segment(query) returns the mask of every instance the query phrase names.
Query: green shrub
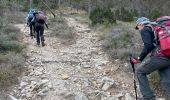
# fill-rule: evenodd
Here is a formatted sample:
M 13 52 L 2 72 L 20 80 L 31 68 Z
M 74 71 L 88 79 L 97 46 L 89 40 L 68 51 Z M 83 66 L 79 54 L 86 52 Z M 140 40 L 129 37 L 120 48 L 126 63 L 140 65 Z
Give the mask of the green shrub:
M 126 23 L 119 21 L 118 20 L 116 25 L 114 25 L 114 27 L 110 30 L 112 31 L 107 32 L 103 40 L 103 44 L 102 45 L 104 49 L 108 54 L 111 58 L 116 59 L 127 59 L 128 56 L 131 51 L 130 46 L 131 48 L 132 40 L 134 40 L 134 34 L 133 30 L 132 30 L 129 28 L 131 24 L 130 23 Z
M 92 25 L 96 25 L 97 23 L 101 24 L 106 23 L 111 24 L 116 23 L 116 20 L 114 16 L 114 13 L 110 11 L 112 10 L 108 9 L 110 8 L 106 9 L 97 8 L 95 9 L 94 10 L 90 12 L 90 16 L 89 17 L 92 22 Z
M 94 25 L 98 23 L 103 23 L 102 9 L 98 8 L 90 12 L 90 16 L 89 17 L 92 22 L 92 25 Z
M 1 45 L 0 48 L 1 48 L 1 52 L 4 51 L 10 51 L 21 52 L 24 47 L 25 49 L 25 45 L 20 44 L 19 42 L 13 41 L 3 41 L 0 45 Z
M 25 49 L 25 45 L 21 43 L 19 39 L 20 39 L 20 34 L 18 33 L 20 33 L 19 29 L 16 28 L 10 25 L 9 25 L 5 27 L 4 27 L 1 32 L 0 37 L 0 51 L 2 52 L 13 51 L 17 52 L 21 52 L 24 47 Z
M 147 17 L 151 19 L 152 20 L 154 20 L 163 14 L 161 12 L 157 10 L 152 10 L 154 11 L 150 11 L 147 15 Z
M 121 35 L 117 37 L 112 38 L 111 45 L 112 48 L 120 48 L 124 47 L 128 44 L 130 44 L 131 40 L 131 36 L 132 38 L 131 34 L 127 33 L 122 35 Z
M 136 15 L 132 14 L 134 13 L 127 10 L 123 7 L 119 10 L 118 8 L 115 13 L 116 19 L 121 20 L 126 22 L 133 21 L 133 17 Z
M 139 16 L 139 14 L 137 10 L 135 8 L 132 12 L 133 16 L 135 17 Z

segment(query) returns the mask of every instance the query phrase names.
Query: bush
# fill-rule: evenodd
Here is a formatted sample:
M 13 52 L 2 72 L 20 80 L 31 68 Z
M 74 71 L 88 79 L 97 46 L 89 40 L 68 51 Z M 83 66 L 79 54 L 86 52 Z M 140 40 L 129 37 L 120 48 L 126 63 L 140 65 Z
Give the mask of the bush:
M 137 10 L 135 8 L 132 12 L 134 17 L 140 16 L 139 15 L 139 14 Z
M 51 36 L 55 36 L 59 38 L 60 40 L 61 38 L 62 43 L 67 44 L 65 43 L 70 44 L 72 44 L 74 41 L 75 36 L 74 31 L 74 29 L 73 28 L 68 26 L 66 22 L 62 16 L 58 17 L 58 16 L 54 18 L 52 18 L 49 20 L 51 24 L 50 26 L 52 31 Z
M 24 65 L 24 55 L 22 51 L 25 46 L 25 45 L 21 43 L 21 34 L 20 30 L 15 27 L 11 24 L 14 23 L 19 23 L 23 22 L 22 13 L 17 11 L 19 10 L 17 8 L 15 5 L 19 2 L 12 2 L 8 0 L 4 0 L 3 3 L 1 1 L 0 6 L 0 23 L 1 21 L 0 28 L 0 96 L 1 94 L 0 99 L 2 98 L 3 100 L 3 91 L 5 93 L 12 85 L 17 83 L 17 79 L 21 73 L 22 72 L 23 72 L 25 68 L 23 67 Z M 4 4 L 6 5 L 3 5 Z
M 128 44 L 130 44 L 131 40 L 131 35 L 128 33 L 126 33 L 117 37 L 113 37 L 111 43 L 111 48 L 120 48 L 124 47 Z
M 116 19 L 121 20 L 126 22 L 133 21 L 133 17 L 134 17 L 136 13 L 134 15 L 133 12 L 130 12 L 123 7 L 122 6 L 121 10 L 117 9 L 115 13 L 116 17 Z
M 25 45 L 21 43 L 19 39 L 20 39 L 20 34 L 18 33 L 20 33 L 19 29 L 15 28 L 14 26 L 8 25 L 9 26 L 5 26 L 0 33 L 0 51 L 3 52 L 13 51 L 16 52 L 21 52 L 24 47 L 25 49 Z
M 98 8 L 94 9 L 94 10 L 90 12 L 90 16 L 89 17 L 92 22 L 92 25 L 96 25 L 97 23 L 101 24 L 106 23 L 111 24 L 116 23 L 116 20 L 114 16 L 114 13 L 112 12 L 111 11 L 109 8 L 105 10 L 100 8 Z
M 130 31 L 129 31 L 122 29 L 121 29 L 116 28 L 112 29 L 112 31 L 108 33 L 104 39 L 103 46 L 104 48 L 112 58 L 118 59 L 122 59 L 126 58 L 129 54 L 129 50 L 126 48 L 129 48 L 129 46 L 131 43 L 131 41 L 133 37 Z
M 24 59 L 21 53 L 20 55 L 19 53 L 17 54 L 13 52 L 8 52 L 8 54 L 0 54 L 0 63 L 1 61 L 0 70 L 1 68 L 0 73 L 0 87 L 1 89 L 5 87 L 10 86 L 11 84 L 16 82 L 17 78 L 17 77 L 23 70 L 22 65 L 23 67 L 24 61 Z
M 157 18 L 162 15 L 160 11 L 156 10 L 152 10 L 154 11 L 150 11 L 147 15 L 147 17 L 151 19 L 151 20 L 155 20 Z

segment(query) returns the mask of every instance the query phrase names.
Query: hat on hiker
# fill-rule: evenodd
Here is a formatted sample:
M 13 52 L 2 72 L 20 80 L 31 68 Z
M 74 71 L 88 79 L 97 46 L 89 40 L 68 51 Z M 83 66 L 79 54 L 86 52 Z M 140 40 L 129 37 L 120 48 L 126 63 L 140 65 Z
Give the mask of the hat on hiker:
M 144 17 L 141 17 L 137 19 L 135 29 L 139 29 L 138 28 L 137 26 L 140 24 L 143 24 L 150 23 L 150 20 L 148 18 Z

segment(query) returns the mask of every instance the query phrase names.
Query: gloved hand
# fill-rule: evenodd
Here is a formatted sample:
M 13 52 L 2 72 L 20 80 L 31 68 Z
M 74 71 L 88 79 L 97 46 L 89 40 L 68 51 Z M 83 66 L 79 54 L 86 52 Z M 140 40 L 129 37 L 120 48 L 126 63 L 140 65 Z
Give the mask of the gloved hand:
M 138 64 L 140 62 L 138 58 L 136 57 L 131 57 L 131 62 L 132 60 L 133 64 Z

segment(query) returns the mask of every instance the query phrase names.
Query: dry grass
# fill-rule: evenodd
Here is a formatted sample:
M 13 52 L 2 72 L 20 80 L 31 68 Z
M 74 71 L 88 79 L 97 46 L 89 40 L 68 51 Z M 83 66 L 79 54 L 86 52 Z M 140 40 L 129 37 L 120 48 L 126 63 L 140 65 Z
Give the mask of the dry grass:
M 116 22 L 118 23 L 111 26 L 109 26 L 111 27 L 107 29 L 110 31 L 105 31 L 103 35 L 101 35 L 101 40 L 102 38 L 104 42 L 103 43 L 103 47 L 106 52 L 112 57 L 110 58 L 119 59 L 127 59 L 129 54 L 132 53 L 137 54 L 138 50 L 136 49 L 135 51 L 131 49 L 133 48 L 131 47 L 135 48 L 139 47 L 136 45 L 141 44 L 141 42 L 138 34 L 136 37 L 137 32 L 133 29 L 133 28 L 131 23 L 126 23 L 118 21 Z M 134 44 L 134 46 L 131 45 Z M 100 30 L 102 30 L 101 28 Z
M 11 9 L 9 8 L 13 6 L 9 6 L 3 7 L 3 5 L 0 5 L 0 8 L 2 7 L 4 9 L 0 9 L 0 11 L 1 11 L 0 18 L 0 23 L 1 21 L 0 28 L 0 93 L 2 97 L 4 92 L 12 86 L 17 83 L 17 79 L 20 74 L 21 76 L 21 72 L 23 72 L 25 68 L 24 67 L 23 68 L 25 59 L 24 55 L 23 50 L 25 48 L 25 44 L 23 44 L 21 38 L 21 34 L 20 30 L 15 27 L 14 26 L 15 23 L 21 23 L 25 21 L 24 18 L 23 14 L 15 10 L 16 9 Z M 7 2 L 9 1 L 4 1 Z M 0 98 L 1 100 L 1 96 Z
M 59 12 L 65 13 L 70 15 L 79 14 L 86 14 L 86 11 L 79 9 L 68 7 L 64 7 L 62 6 L 59 10 L 61 11 Z
M 24 59 L 24 53 L 23 55 L 22 51 L 25 47 L 25 45 L 21 43 L 20 38 L 20 33 L 19 29 L 16 29 L 15 27 L 8 25 L 8 27 L 4 27 L 0 32 L 0 63 L 0 88 L 5 88 L 11 86 L 12 84 L 18 82 L 16 81 L 18 76 L 20 74 L 24 68 L 23 69 Z
M 67 44 L 68 42 L 70 44 L 71 42 L 71 45 L 74 41 L 75 35 L 76 37 L 74 30 L 74 28 L 68 26 L 65 20 L 62 16 L 58 16 L 54 18 L 51 18 L 49 19 L 50 23 L 50 27 L 52 31 L 51 36 L 55 36 L 61 40 L 62 42 Z
M 0 63 L 1 61 L 0 70 L 1 68 L 0 73 L 0 89 L 6 89 L 6 87 L 10 87 L 12 84 L 16 84 L 17 80 L 17 78 L 21 73 L 24 69 L 23 67 L 24 61 L 23 55 L 18 53 L 17 54 L 13 52 L 9 52 L 8 54 L 1 54 L 0 57 Z

